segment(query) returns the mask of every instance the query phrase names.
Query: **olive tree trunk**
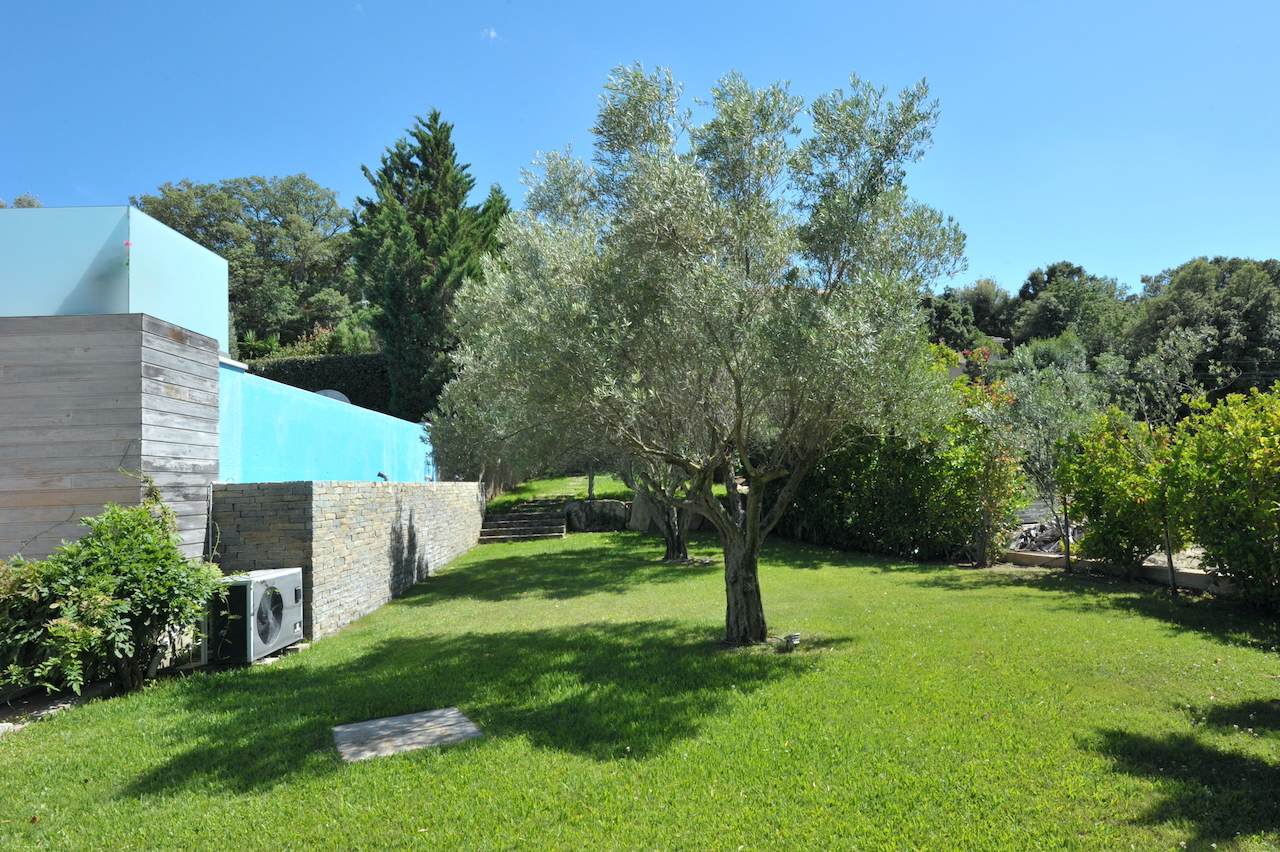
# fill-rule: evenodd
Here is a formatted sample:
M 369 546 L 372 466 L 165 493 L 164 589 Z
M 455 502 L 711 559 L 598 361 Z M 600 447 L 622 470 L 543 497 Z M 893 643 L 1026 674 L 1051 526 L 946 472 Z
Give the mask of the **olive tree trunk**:
M 724 545 L 726 604 L 726 643 L 733 645 L 747 645 L 765 642 L 768 636 L 758 576 L 759 536 L 738 534 L 725 537 Z
M 800 481 L 814 461 L 813 457 L 799 460 L 790 471 L 776 468 L 770 472 L 747 469 L 750 482 L 745 495 L 734 487 L 729 490 L 728 507 L 715 498 L 708 480 L 699 489 L 699 512 L 705 515 L 722 536 L 726 598 L 726 624 L 725 643 L 732 645 L 748 645 L 762 643 L 768 639 L 768 630 L 763 607 L 758 568 L 759 553 L 765 536 L 777 523 Z M 769 480 L 785 477 L 787 481 L 774 499 L 767 516 L 764 510 L 764 498 Z
M 682 562 L 688 560 L 687 542 L 689 514 L 687 510 L 660 504 L 659 525 L 665 544 L 664 562 Z

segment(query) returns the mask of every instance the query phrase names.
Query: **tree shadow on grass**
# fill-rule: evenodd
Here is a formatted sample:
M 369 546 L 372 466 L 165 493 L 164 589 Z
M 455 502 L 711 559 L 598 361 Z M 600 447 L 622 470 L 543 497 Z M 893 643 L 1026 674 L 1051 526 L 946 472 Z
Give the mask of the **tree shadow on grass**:
M 1280 799 L 1274 792 L 1280 789 L 1280 765 L 1261 758 L 1215 746 L 1190 733 L 1153 737 L 1116 730 L 1102 731 L 1097 750 L 1114 761 L 1115 770 L 1160 781 L 1161 790 L 1158 799 L 1138 820 L 1143 825 L 1190 823 L 1194 834 L 1188 849 L 1211 849 L 1211 844 L 1230 841 L 1237 833 L 1247 835 L 1265 834 L 1274 842 L 1280 832 Z M 1215 727 L 1249 740 L 1255 735 L 1273 738 L 1280 734 L 1280 701 L 1254 701 L 1217 707 L 1203 714 L 1199 727 Z
M 1066 574 L 1063 570 L 1004 565 L 989 569 L 961 569 L 954 564 L 933 562 L 915 563 L 883 556 L 843 552 L 783 539 L 770 538 L 767 542 L 761 559 L 798 570 L 843 569 L 871 570 L 879 574 L 898 575 L 923 588 L 957 592 L 972 592 L 995 588 L 1021 588 L 1029 591 L 1054 593 L 1050 607 L 1079 612 L 1118 611 L 1164 622 L 1176 631 L 1207 636 L 1223 644 L 1239 644 L 1267 648 L 1280 647 L 1280 620 L 1237 600 L 1187 592 L 1173 598 L 1164 586 L 1116 577 L 1081 573 Z
M 497 602 L 532 594 L 543 598 L 566 599 L 600 592 L 621 593 L 637 585 L 681 581 L 700 574 L 721 572 L 722 566 L 715 561 L 708 565 L 663 563 L 661 538 L 647 534 L 619 533 L 615 534 L 579 534 L 547 544 L 539 542 L 485 545 L 472 553 L 462 568 L 433 576 L 408 590 L 401 600 L 410 605 L 430 605 L 440 601 L 467 598 Z
M 1177 633 L 1204 636 L 1222 644 L 1270 648 L 1280 647 L 1280 624 L 1275 617 L 1241 601 L 1208 595 L 1183 593 L 1174 598 L 1165 587 L 1107 577 L 1064 575 L 1060 573 L 1051 573 L 1029 585 L 1042 590 L 1059 592 L 1054 605 L 1061 609 L 1083 612 L 1115 611 L 1161 622 Z
M 909 570 L 917 566 L 897 558 L 876 554 L 837 550 L 827 547 L 771 535 L 764 541 L 760 558 L 762 562 L 776 563 L 795 570 L 812 570 L 858 568 L 882 571 Z
M 1129 594 L 1112 594 L 1107 597 L 1107 604 L 1115 609 L 1163 621 L 1178 631 L 1209 635 L 1222 642 L 1267 647 L 1280 646 L 1280 623 L 1275 616 L 1239 600 L 1208 595 L 1184 594 L 1173 598 L 1165 588 L 1135 582 L 1118 585 L 1115 589 Z
M 335 665 L 308 665 L 305 656 L 282 664 L 192 678 L 179 687 L 184 708 L 201 720 L 197 728 L 173 732 L 174 756 L 137 778 L 123 795 L 180 795 L 186 790 L 218 788 L 236 792 L 262 791 L 291 778 L 338 771 L 331 726 L 457 705 L 490 738 L 525 736 L 536 747 L 563 751 L 598 760 L 656 755 L 679 741 L 696 735 L 704 721 L 775 681 L 798 677 L 808 668 L 804 653 L 783 655 L 762 649 L 729 651 L 707 641 L 704 632 L 679 623 L 662 621 L 624 624 L 589 624 L 563 628 L 388 640 L 358 658 Z
M 1280 646 L 1280 625 L 1274 617 L 1237 600 L 1187 592 L 1173 598 L 1165 587 L 1141 581 L 1079 573 L 1067 574 L 1060 570 L 1006 568 L 960 571 L 944 566 L 909 566 L 892 570 L 920 575 L 914 581 L 917 585 L 949 591 L 970 592 L 990 588 L 1021 588 L 1054 594 L 1053 608 L 1079 612 L 1118 611 L 1164 622 L 1176 631 L 1208 636 L 1224 644 L 1243 644 L 1264 647 Z

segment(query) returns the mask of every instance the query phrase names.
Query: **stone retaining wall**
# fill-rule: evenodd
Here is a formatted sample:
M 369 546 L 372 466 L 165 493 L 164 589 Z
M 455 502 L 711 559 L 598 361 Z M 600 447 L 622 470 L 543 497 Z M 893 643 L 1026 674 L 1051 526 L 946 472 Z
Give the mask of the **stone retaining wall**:
M 403 483 L 385 482 L 284 482 L 280 483 L 220 483 L 213 486 L 214 557 L 226 574 L 265 569 L 302 567 L 304 591 L 304 633 L 312 640 L 333 634 L 352 621 L 372 611 L 476 545 L 484 511 L 483 493 L 476 482 Z

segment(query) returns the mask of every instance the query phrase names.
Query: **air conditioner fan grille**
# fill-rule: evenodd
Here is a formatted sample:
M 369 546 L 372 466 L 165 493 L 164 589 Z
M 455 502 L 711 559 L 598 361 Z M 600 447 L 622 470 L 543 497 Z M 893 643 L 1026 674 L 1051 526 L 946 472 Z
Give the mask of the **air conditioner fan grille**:
M 255 615 L 256 630 L 259 640 L 265 645 L 271 645 L 279 637 L 283 624 L 284 602 L 283 596 L 278 588 L 271 586 L 261 596 Z

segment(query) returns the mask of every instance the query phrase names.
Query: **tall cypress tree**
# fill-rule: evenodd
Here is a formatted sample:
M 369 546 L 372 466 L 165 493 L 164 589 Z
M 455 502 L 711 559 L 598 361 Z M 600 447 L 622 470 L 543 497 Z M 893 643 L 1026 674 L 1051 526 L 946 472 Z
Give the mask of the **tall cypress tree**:
M 374 327 L 384 342 L 392 390 L 391 411 L 400 417 L 417 421 L 433 408 L 440 391 L 452 374 L 449 354 L 457 343 L 449 317 L 454 295 L 465 279 L 481 276 L 480 257 L 497 248 L 495 229 L 511 205 L 496 183 L 482 205 L 466 204 L 475 183 L 466 164 L 459 164 L 451 137 L 453 124 L 441 121 L 439 110 L 433 110 L 425 120 L 418 116 L 406 136 L 387 149 L 376 172 L 362 167 L 375 192 L 373 198 L 358 198 L 352 221 L 355 266 L 369 297 L 381 310 Z

